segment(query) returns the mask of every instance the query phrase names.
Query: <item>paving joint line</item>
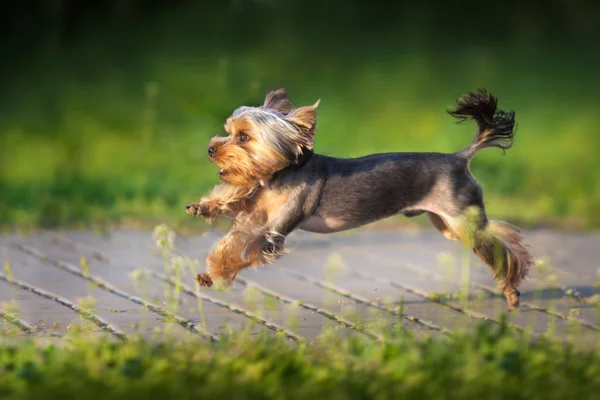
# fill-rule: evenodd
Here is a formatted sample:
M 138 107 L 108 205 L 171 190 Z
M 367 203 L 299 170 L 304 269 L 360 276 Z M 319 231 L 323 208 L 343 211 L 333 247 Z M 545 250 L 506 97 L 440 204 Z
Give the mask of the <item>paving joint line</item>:
M 592 330 L 596 331 L 600 331 L 600 327 L 593 323 L 588 322 L 579 318 L 564 314 L 557 311 L 553 311 L 545 307 L 537 306 L 536 305 L 526 301 L 521 301 L 521 305 L 525 307 L 526 309 L 539 312 L 559 318 L 563 320 L 568 321 L 576 322 L 585 327 Z M 494 297 L 499 298 L 503 296 L 498 294 L 486 285 L 475 283 L 476 285 L 494 295 Z M 574 299 L 579 302 L 575 297 Z
M 288 297 L 270 290 L 255 282 L 238 276 L 235 280 L 248 286 L 253 286 L 266 295 L 289 304 L 298 303 L 301 307 L 321 315 L 327 319 L 334 320 L 344 327 L 355 330 L 377 341 L 382 341 L 383 337 L 379 334 L 367 329 L 360 328 L 354 323 L 330 311 L 300 300 L 297 301 Z M 433 330 L 439 331 L 447 335 L 451 334 L 444 328 L 440 327 L 433 323 L 408 315 L 401 315 L 406 319 Z M 363 303 L 400 316 L 400 314 L 382 305 L 376 306 L 370 304 L 366 299 Z M 349 297 L 339 293 L 337 293 L 345 297 Z M 353 300 L 361 302 L 360 300 L 354 299 Z
M 522 301 L 521 304 L 526 309 L 539 312 L 559 318 L 563 320 L 569 320 L 577 322 L 582 325 L 593 330 L 598 330 L 598 327 L 594 325 L 574 317 L 570 317 L 563 314 L 532 305 L 527 302 Z M 402 263 L 400 267 L 405 267 L 422 276 L 433 279 L 439 282 L 444 282 L 443 277 L 440 275 L 427 270 L 423 267 L 409 263 Z M 441 304 L 458 312 L 478 318 L 496 323 L 501 323 L 497 320 L 476 312 L 469 310 L 465 313 L 463 309 L 444 302 L 432 302 L 434 303 Z M 470 281 L 471 284 L 478 287 L 495 298 L 499 298 L 502 296 L 495 292 L 495 290 L 487 286 L 476 282 Z M 527 330 L 513 323 L 508 322 L 508 326 L 520 332 L 524 332 Z M 391 285 L 405 290 L 410 291 L 409 287 L 397 283 Z M 543 334 L 533 334 L 533 336 L 538 337 L 546 336 Z M 354 269 L 352 273 L 361 276 Z M 420 294 L 415 291 L 414 294 Z M 384 259 L 389 260 L 386 256 Z
M 134 303 L 140 305 L 153 312 L 169 319 L 176 321 L 179 325 L 212 341 L 218 341 L 218 336 L 207 331 L 191 321 L 185 318 L 167 311 L 161 307 L 157 306 L 142 299 L 136 296 L 132 296 L 121 290 L 115 286 L 101 278 L 91 275 L 85 274 L 78 268 L 69 263 L 48 257 L 40 251 L 32 247 L 25 245 L 15 243 L 12 245 L 22 252 L 33 256 L 59 269 L 61 269 L 86 280 L 92 282 L 102 289 Z
M 578 323 L 585 327 L 595 331 L 600 331 L 600 327 L 593 323 L 588 322 L 579 318 L 550 310 L 544 307 L 540 307 L 526 301 L 521 300 L 521 306 L 529 310 L 549 315 L 568 321 L 573 321 Z M 438 281 L 443 281 L 442 277 L 438 273 L 432 272 L 419 265 L 408 263 L 401 263 L 400 268 L 405 267 L 422 276 L 432 278 Z M 498 294 L 495 289 L 487 285 L 473 281 L 469 281 L 471 285 L 478 287 L 494 297 L 495 298 L 502 298 L 502 295 Z M 568 287 L 561 284 L 560 290 L 564 291 L 566 296 L 572 298 L 581 304 L 585 304 L 582 300 L 580 296 L 566 294 Z M 387 256 L 375 255 L 381 259 L 390 260 Z M 531 277 L 530 279 L 537 281 L 541 281 L 540 279 Z M 555 267 L 555 268 L 562 272 L 569 272 Z M 350 247 L 342 245 L 345 249 Z
M 84 318 L 92 322 L 102 329 L 112 334 L 116 337 L 122 340 L 127 340 L 127 335 L 118 328 L 113 326 L 102 318 L 62 297 L 15 278 L 9 277 L 3 273 L 0 273 L 0 280 L 16 286 L 23 290 L 30 292 L 60 304 L 70 309 Z M 30 331 L 29 333 L 34 333 L 32 328 L 29 324 L 27 327 Z
M 68 250 L 75 251 L 76 248 L 81 248 L 90 251 L 93 258 L 101 262 L 106 263 L 110 260 L 104 253 L 95 249 L 88 245 L 76 242 L 57 233 L 53 233 L 47 236 L 49 241 L 53 242 L 60 246 L 64 246 L 68 247 Z
M 270 290 L 255 282 L 238 276 L 235 280 L 247 286 L 252 286 L 266 295 L 288 304 L 298 303 L 302 307 L 318 314 L 330 320 L 334 320 L 344 327 L 355 330 L 369 337 L 378 341 L 383 341 L 382 336 L 369 330 L 360 328 L 354 323 L 330 311 L 302 301 L 297 301 L 281 294 Z M 58 234 L 52 236 L 52 240 L 63 243 L 74 248 L 78 247 L 90 251 L 98 260 L 106 263 L 110 261 L 110 258 L 100 251 L 91 246 L 82 244 Z M 212 298 L 205 297 L 203 299 L 219 306 L 229 308 L 228 306 L 222 305 L 218 302 L 214 302 Z M 145 269 L 148 273 L 153 274 L 157 278 L 164 281 L 165 276 L 156 276 L 155 272 Z
M 258 283 L 239 276 L 236 280 L 248 287 L 253 287 L 270 297 L 288 304 L 297 304 L 301 307 L 318 314 L 330 320 L 334 320 L 344 327 L 355 330 L 363 334 L 372 339 L 382 342 L 383 338 L 381 335 L 368 329 L 361 328 L 354 323 L 341 316 L 337 315 L 331 311 L 301 300 L 295 300 L 291 298 L 270 289 L 266 288 Z
M 28 334 L 33 334 L 34 332 L 33 326 L 27 322 L 18 318 L 18 317 L 10 313 L 0 310 L 0 317 L 7 321 L 9 323 L 17 327 L 22 331 Z
M 224 301 L 204 293 L 198 293 L 184 283 L 175 281 L 171 278 L 161 273 L 158 273 L 147 268 L 139 268 L 144 272 L 159 280 L 167 283 L 173 286 L 179 286 L 186 293 L 194 297 L 199 298 L 213 304 L 228 310 L 239 315 L 242 315 L 250 320 L 259 324 L 273 331 L 284 333 L 286 337 L 297 342 L 306 342 L 306 339 L 286 328 L 268 319 L 261 317 L 254 313 L 238 305 Z M 68 243 L 75 247 L 75 245 L 103 256 L 103 263 L 107 263 L 114 267 L 133 271 L 135 268 L 127 266 L 121 266 L 117 265 L 107 256 L 89 246 L 78 243 L 69 239 L 60 237 L 60 240 L 64 243 Z
M 299 279 L 310 283 L 333 292 L 339 295 L 353 300 L 362 304 L 388 312 L 418 324 L 427 328 L 428 329 L 440 332 L 448 336 L 451 336 L 451 332 L 447 329 L 429 321 L 424 320 L 404 313 L 400 313 L 394 309 L 386 306 L 378 302 L 373 302 L 361 296 L 355 294 L 343 288 L 337 286 L 330 283 L 293 270 L 285 269 L 283 270 Z
M 552 311 L 546 308 L 537 306 L 527 301 L 521 301 L 521 306 L 529 310 L 538 312 L 559 318 L 563 320 L 576 322 L 594 331 L 599 331 L 600 327 L 592 323 L 561 313 Z M 439 281 L 442 277 L 438 274 L 430 271 L 421 266 L 408 263 L 403 263 L 402 265 L 424 276 L 428 276 Z M 496 298 L 501 298 L 504 296 L 497 293 L 496 290 L 488 285 L 474 281 L 470 281 L 470 284 L 479 288 Z
M 521 301 L 521 306 L 526 309 L 555 317 L 563 320 L 576 322 L 594 331 L 599 331 L 600 327 L 592 323 L 590 323 L 579 318 L 573 317 L 562 313 L 551 311 L 546 308 L 537 306 L 526 301 Z M 420 265 L 405 262 L 400 263 L 399 267 L 408 269 L 416 273 L 421 276 L 433 279 L 439 282 L 444 282 L 443 277 L 438 273 L 430 271 Z M 469 281 L 470 284 L 481 289 L 495 298 L 502 298 L 502 295 L 498 294 L 495 289 L 487 285 L 479 283 L 475 281 Z M 383 259 L 391 261 L 388 257 L 384 257 L 380 255 L 375 255 L 376 258 Z M 519 327 L 515 325 L 516 328 L 523 329 Z
M 478 319 L 498 324 L 502 323 L 494 318 L 489 317 L 485 315 L 470 309 L 453 305 L 451 304 L 440 301 L 432 301 L 426 292 L 406 284 L 402 284 L 390 279 L 379 277 L 360 271 L 351 270 L 351 273 L 361 278 L 382 283 L 408 292 L 416 295 L 436 305 L 447 308 L 473 319 Z M 521 332 L 525 331 L 520 327 L 512 323 L 507 324 L 513 328 Z
M 330 320 L 334 320 L 344 327 L 355 330 L 369 337 L 378 341 L 383 341 L 382 336 L 374 332 L 360 328 L 350 321 L 327 310 L 311 304 L 301 301 L 297 301 L 281 294 L 270 290 L 255 282 L 238 276 L 235 280 L 247 286 L 252 286 L 266 295 L 288 304 L 298 303 L 302 307 L 318 314 Z M 97 254 L 99 259 L 104 262 L 109 262 L 110 258 L 92 247 L 87 245 L 83 245 L 72 240 L 58 235 L 56 235 L 57 239 L 63 243 L 67 243 L 75 247 L 80 247 Z M 229 307 L 226 302 L 214 301 L 212 297 L 200 295 L 200 298 L 222 307 L 227 308 L 234 312 L 237 312 Z M 158 274 L 151 270 L 145 269 L 148 273 L 153 274 L 157 278 L 164 281 L 165 277 L 161 274 Z M 242 314 L 251 319 L 248 315 Z M 174 284 L 172 282 L 167 283 Z
M 305 338 L 282 326 L 274 322 L 260 316 L 233 303 L 229 303 L 209 295 L 201 293 L 198 293 L 187 285 L 180 282 L 178 283 L 171 278 L 150 270 L 144 269 L 156 278 L 175 286 L 179 286 L 186 293 L 193 296 L 207 301 L 220 307 L 225 308 L 233 312 L 244 316 L 249 319 L 274 331 L 283 333 L 290 339 L 300 343 L 307 342 L 306 338 Z
M 563 320 L 576 322 L 592 330 L 600 330 L 598 326 L 576 317 L 553 311 L 543 307 L 536 306 L 528 302 L 521 301 L 521 305 L 528 310 L 539 312 L 559 318 Z M 460 307 L 444 302 L 433 302 L 431 303 L 438 304 L 473 318 L 481 319 L 495 323 L 500 323 L 497 319 L 489 317 L 485 315 L 469 309 Z M 443 281 L 440 275 L 432 272 L 420 266 L 402 262 L 402 266 L 407 267 L 422 276 L 434 279 L 437 281 Z M 70 239 L 56 235 L 59 240 L 65 243 L 69 243 L 88 249 L 100 261 L 106 262 L 109 259 L 103 253 L 92 248 L 92 247 L 75 242 Z M 402 289 L 428 299 L 428 296 L 418 289 L 410 286 L 393 281 L 388 281 L 388 285 Z M 502 298 L 494 289 L 486 285 L 471 281 L 470 283 L 478 287 L 495 298 Z M 336 318 L 335 314 L 327 312 L 325 309 L 323 314 L 316 310 L 311 310 L 328 318 L 331 316 L 344 326 L 353 329 L 352 326 L 348 326 L 343 322 Z M 519 331 L 524 331 L 524 329 L 513 323 L 508 323 L 511 327 Z M 573 298 L 577 301 L 583 303 L 580 298 L 574 295 L 569 295 L 565 294 L 569 297 Z M 560 289 L 566 292 L 567 288 L 562 285 Z M 364 278 L 368 278 L 366 273 L 362 273 Z M 356 270 L 351 272 L 360 275 Z M 531 279 L 539 281 L 536 277 Z M 264 290 L 258 289 L 268 295 Z M 253 283 L 253 287 L 259 285 Z M 341 247 L 348 247 L 342 244 Z M 378 278 L 373 275 L 372 278 Z M 310 309 L 310 306 L 304 308 Z

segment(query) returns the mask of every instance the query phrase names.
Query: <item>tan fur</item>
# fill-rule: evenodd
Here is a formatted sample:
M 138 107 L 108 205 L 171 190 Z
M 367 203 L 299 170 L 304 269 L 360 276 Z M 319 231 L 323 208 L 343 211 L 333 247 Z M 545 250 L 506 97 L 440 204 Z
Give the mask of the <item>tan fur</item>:
M 212 285 L 213 281 L 223 281 L 227 284 L 231 284 L 240 270 L 253 264 L 256 260 L 251 258 L 243 260 L 242 255 L 245 245 L 245 239 L 242 232 L 233 230 L 229 232 L 226 236 L 221 239 L 213 251 L 208 254 L 206 260 L 206 272 L 208 279 L 203 273 L 199 278 L 200 284 L 205 283 L 207 287 Z
M 523 243 L 524 239 L 517 227 L 503 221 L 490 220 L 488 226 L 488 232 L 497 241 L 501 242 L 506 255 L 507 260 L 502 259 L 494 261 L 497 264 L 501 263 L 507 266 L 498 268 L 503 273 L 498 277 L 502 278 L 505 287 L 509 286 L 515 288 L 519 285 L 522 280 L 526 278 L 529 268 L 534 261 L 531 255 Z
M 235 218 L 240 212 L 249 207 L 249 196 L 259 188 L 247 186 L 240 187 L 227 184 L 221 184 L 214 187 L 209 196 L 201 199 L 200 203 L 195 203 L 186 207 L 186 212 L 191 215 L 201 216 L 211 221 L 217 216 L 221 215 Z
M 517 289 L 522 280 L 526 278 L 528 271 L 534 263 L 533 257 L 523 243 L 523 238 L 518 229 L 514 226 L 503 221 L 487 220 L 484 211 L 476 208 L 471 208 L 458 218 L 451 219 L 452 229 L 466 246 L 471 248 L 477 256 L 489 266 L 496 279 L 500 280 L 510 310 L 516 308 L 519 303 L 519 293 Z
M 311 144 L 314 139 L 317 124 L 316 117 L 316 110 L 320 102 L 320 100 L 311 106 L 307 106 L 295 109 L 289 112 L 287 116 L 288 120 L 293 122 L 300 127 L 310 140 Z M 311 146 L 307 148 L 313 148 Z
M 222 169 L 221 179 L 224 183 L 215 187 L 208 197 L 186 207 L 187 212 L 210 220 L 221 214 L 233 219 L 232 228 L 206 257 L 207 270 L 197 277 L 202 286 L 211 286 L 216 279 L 230 285 L 242 268 L 272 263 L 286 252 L 284 244 L 285 236 L 296 228 L 325 233 L 343 230 L 355 227 L 389 215 L 390 202 L 378 202 L 380 197 L 394 194 L 410 204 L 397 211 L 409 217 L 426 213 L 434 226 L 448 239 L 460 240 L 488 265 L 501 284 L 510 310 L 519 305 L 519 294 L 517 288 L 533 264 L 533 258 L 523 243 L 523 239 L 516 227 L 501 221 L 488 221 L 484 208 L 481 188 L 470 173 L 468 163 L 479 149 L 487 147 L 510 148 L 513 140 L 514 113 L 496 109 L 497 99 L 484 92 L 472 93 L 460 100 L 457 108 L 449 113 L 461 119 L 475 119 L 478 124 L 477 136 L 469 147 L 445 158 L 435 155 L 436 164 L 426 164 L 437 179 L 425 192 L 406 193 L 405 187 L 394 193 L 392 186 L 373 185 L 372 199 L 364 196 L 363 189 L 369 191 L 369 181 L 362 175 L 367 174 L 377 180 L 380 175 L 390 180 L 389 170 L 398 171 L 403 179 L 394 178 L 394 182 L 408 181 L 411 186 L 419 187 L 420 181 L 412 177 L 404 164 L 372 164 L 379 162 L 365 159 L 365 166 L 379 165 L 378 173 L 368 169 L 346 176 L 346 168 L 334 158 L 305 158 L 312 155 L 317 119 L 316 112 L 319 102 L 311 106 L 293 108 L 284 89 L 267 93 L 262 107 L 239 107 L 225 123 L 226 137 L 213 137 L 208 150 L 210 159 Z M 364 202 L 374 207 L 370 212 L 354 213 Z M 348 185 L 348 195 L 344 187 L 345 180 L 332 182 L 334 175 L 338 180 L 341 175 L 355 186 Z M 428 153 L 416 160 L 423 162 L 431 160 Z M 335 189 L 326 192 L 322 186 L 335 184 Z M 354 197 L 351 210 L 343 207 Z M 302 168 L 306 162 L 317 162 L 310 167 Z M 331 196 L 326 201 L 323 192 Z M 325 170 L 325 179 L 319 176 Z M 422 174 L 429 171 L 421 167 Z
M 301 223 L 300 228 L 311 232 L 324 233 L 328 233 L 335 232 L 346 229 L 347 226 L 347 222 L 341 219 L 337 218 L 331 218 L 323 217 L 318 215 L 314 215 Z
M 224 127 L 228 137 L 213 137 L 209 145 L 215 149 L 211 160 L 224 171 L 220 177 L 224 183 L 215 187 L 209 196 L 196 203 L 187 206 L 186 210 L 189 214 L 201 216 L 210 221 L 219 215 L 228 216 L 234 220 L 231 229 L 206 257 L 207 272 L 197 276 L 201 285 L 211 286 L 214 280 L 222 280 L 230 284 L 242 268 L 273 262 L 287 250 L 276 242 L 280 234 L 266 228 L 288 199 L 288 194 L 269 191 L 262 187 L 275 172 L 286 167 L 295 161 L 289 154 L 280 153 L 278 149 L 265 144 L 256 121 L 242 112 L 240 116 L 233 116 L 227 119 Z M 301 152 L 302 147 L 312 148 L 316 124 L 316 109 L 318 102 L 312 106 L 294 109 L 283 88 L 267 94 L 262 108 L 275 110 L 285 117 L 290 125 L 290 132 L 297 132 L 292 135 L 294 156 Z M 238 136 L 243 133 L 250 138 L 243 143 Z M 273 138 L 277 144 L 277 138 Z
M 277 215 L 277 211 L 281 209 L 289 200 L 289 193 L 283 192 L 278 192 L 263 190 L 258 194 L 256 199 L 251 210 L 260 210 L 264 211 L 267 215 L 267 223 L 272 222 L 273 218 Z
M 215 148 L 216 152 L 212 161 L 224 171 L 220 178 L 225 182 L 235 186 L 251 186 L 255 183 L 267 179 L 277 171 L 289 165 L 290 161 L 287 155 L 279 153 L 276 149 L 264 145 L 259 133 L 259 126 L 249 117 L 230 117 L 225 124 L 225 129 L 229 136 L 225 138 L 221 137 L 214 137 L 208 146 Z M 291 110 L 289 120 L 296 125 L 298 130 L 306 134 L 296 136 L 296 151 L 299 152 L 302 146 L 312 149 L 312 141 L 316 124 L 314 120 L 314 108 L 303 107 L 299 109 Z M 250 139 L 243 144 L 238 138 L 241 133 L 248 135 Z
M 293 108 L 293 107 L 287 96 L 286 90 L 283 88 L 267 93 L 263 106 L 264 108 L 268 108 L 276 110 L 284 114 L 288 114 Z
M 237 212 L 246 205 L 245 198 L 259 185 L 267 184 L 270 176 L 275 172 L 290 164 L 291 160 L 286 155 L 278 153 L 275 149 L 265 146 L 257 136 L 257 125 L 249 118 L 237 118 L 229 117 L 226 122 L 224 127 L 228 137 L 215 136 L 211 140 L 209 145 L 217 150 L 212 161 L 224 171 L 221 180 L 227 184 L 217 186 L 210 195 L 199 203 L 192 204 L 186 207 L 186 211 L 190 214 L 204 217 L 210 220 L 219 215 L 229 215 L 233 211 Z M 312 149 L 316 122 L 315 110 L 319 102 L 312 106 L 294 109 L 284 88 L 267 93 L 263 107 L 291 115 L 290 120 L 302 134 L 295 138 L 298 153 L 302 146 Z M 251 138 L 245 143 L 240 143 L 237 137 L 241 132 L 247 135 Z
M 476 255 L 490 267 L 496 279 L 500 279 L 506 299 L 511 309 L 518 305 L 518 294 L 517 287 L 526 276 L 529 269 L 533 263 L 533 258 L 523 244 L 523 239 L 517 228 L 503 221 L 488 221 L 484 210 L 477 207 L 472 207 L 462 211 L 456 207 L 449 180 L 441 179 L 427 197 L 414 207 L 416 209 L 425 210 L 434 227 L 450 240 L 460 240 L 474 251 Z
M 436 214 L 431 212 L 427 212 L 428 217 L 436 229 L 438 229 L 443 235 L 445 237 L 450 240 L 458 240 L 459 238 L 449 227 L 444 220 L 440 216 Z
M 247 197 L 243 200 L 243 206 L 235 216 L 234 224 L 229 232 L 219 242 L 206 258 L 207 273 L 198 277 L 200 283 L 207 286 L 211 286 L 213 280 L 223 280 L 226 284 L 230 284 L 241 270 L 248 267 L 273 263 L 282 255 L 286 253 L 285 248 L 269 242 L 269 238 L 277 236 L 277 232 L 266 232 L 264 227 L 268 225 L 288 198 L 287 194 L 263 190 L 259 188 L 257 193 L 251 199 Z M 230 194 L 230 187 L 221 191 Z M 242 202 L 237 201 L 235 207 L 241 206 Z M 215 198 L 208 201 L 214 202 Z

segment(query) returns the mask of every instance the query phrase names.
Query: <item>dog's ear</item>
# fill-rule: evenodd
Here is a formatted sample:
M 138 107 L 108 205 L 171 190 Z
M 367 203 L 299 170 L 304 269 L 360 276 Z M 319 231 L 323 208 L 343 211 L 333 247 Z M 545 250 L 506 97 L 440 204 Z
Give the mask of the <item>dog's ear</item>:
M 287 120 L 295 125 L 300 129 L 303 134 L 310 142 L 310 146 L 312 147 L 316 130 L 317 121 L 316 114 L 316 109 L 320 103 L 319 99 L 314 105 L 297 108 L 290 111 L 286 117 L 286 121 Z
M 288 98 L 285 88 L 281 88 L 277 90 L 269 92 L 266 96 L 264 102 L 263 107 L 273 109 L 278 111 L 285 115 L 289 113 L 293 108 L 291 103 Z

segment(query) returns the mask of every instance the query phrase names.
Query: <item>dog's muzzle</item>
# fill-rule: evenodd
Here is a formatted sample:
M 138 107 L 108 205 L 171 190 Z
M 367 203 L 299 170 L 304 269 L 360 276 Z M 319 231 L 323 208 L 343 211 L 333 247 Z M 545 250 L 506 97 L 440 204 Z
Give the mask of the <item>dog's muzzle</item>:
M 208 157 L 212 159 L 215 156 L 216 152 L 216 148 L 212 146 L 209 146 L 207 150 L 208 154 Z

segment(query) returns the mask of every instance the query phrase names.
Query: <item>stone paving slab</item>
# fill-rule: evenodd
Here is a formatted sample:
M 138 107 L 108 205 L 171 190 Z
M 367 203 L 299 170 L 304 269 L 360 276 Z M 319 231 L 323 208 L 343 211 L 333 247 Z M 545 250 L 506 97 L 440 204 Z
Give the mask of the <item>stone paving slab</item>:
M 355 333 L 343 328 L 340 324 L 319 314 L 294 305 L 284 303 L 258 290 L 250 290 L 239 280 L 234 283 L 232 288 L 226 292 L 209 290 L 205 293 L 226 305 L 240 308 L 254 314 L 268 323 L 272 323 L 295 332 L 302 337 L 314 339 L 325 330 L 336 330 L 338 335 L 347 336 Z M 132 268 L 143 267 L 160 274 L 164 269 L 164 261 L 158 252 L 151 247 L 151 243 L 146 241 L 145 247 L 138 252 L 128 251 L 128 242 L 117 234 L 110 238 L 99 239 L 93 237 L 79 238 L 77 243 L 87 246 L 84 248 L 80 248 L 78 254 L 91 255 L 93 251 L 98 251 L 105 255 L 108 249 L 113 256 L 102 256 L 115 265 Z M 206 249 L 211 244 L 206 242 L 205 238 L 194 238 L 193 241 L 180 240 L 185 245 L 193 244 L 194 248 Z M 181 275 L 181 280 L 191 287 L 195 275 L 188 270 L 184 270 Z M 216 307 L 208 302 L 204 302 L 204 318 L 213 320 L 214 315 L 207 314 L 207 308 Z M 221 307 L 220 312 L 231 317 L 233 313 Z M 65 239 L 72 240 L 71 236 L 65 235 Z M 248 322 L 248 318 L 240 317 L 244 320 Z
M 70 326 L 80 324 L 83 322 L 80 316 L 58 303 L 51 300 L 40 297 L 31 292 L 27 291 L 3 281 L 0 281 L 0 303 L 5 305 L 4 311 L 26 321 L 30 321 L 32 333 L 44 336 L 55 334 L 64 335 Z M 103 331 L 100 327 L 93 327 L 92 331 L 96 333 Z M 7 329 L 9 325 L 5 320 L 4 328 Z
M 14 278 L 35 288 L 69 300 L 74 306 L 82 306 L 90 310 L 91 314 L 106 321 L 119 331 L 137 331 L 145 336 L 150 337 L 155 332 L 155 328 L 165 328 L 164 322 L 152 316 L 150 312 L 143 307 L 103 290 L 95 285 L 73 276 L 65 271 L 46 264 L 32 256 L 20 252 L 14 248 L 2 248 L 2 256 L 9 260 Z M 79 320 L 79 325 L 86 325 L 86 329 L 92 332 L 99 330 L 93 328 L 92 324 L 85 324 L 82 316 L 66 306 L 63 307 L 66 320 Z M 33 308 L 42 300 L 49 300 L 37 295 L 33 305 L 26 301 L 18 303 L 26 309 Z M 54 325 L 56 321 L 61 324 L 61 319 L 45 320 L 46 325 Z M 183 334 L 183 328 L 176 325 L 172 328 L 176 333 Z M 93 298 L 93 304 L 86 303 L 86 298 Z M 52 301 L 56 304 L 61 305 L 56 301 Z M 28 243 L 34 242 L 33 238 Z
M 48 231 L 25 237 L 0 235 L 0 263 L 9 262 L 10 270 L 0 274 L 0 305 L 7 305 L 12 299 L 19 304 L 17 316 L 24 326 L 20 328 L 23 334 L 68 336 L 67 327 L 85 322 L 90 335 L 115 334 L 111 329 L 126 335 L 137 333 L 147 337 L 160 337 L 168 321 L 171 332 L 178 336 L 198 335 L 203 340 L 218 340 L 220 335 L 248 330 L 253 335 L 283 334 L 292 341 L 317 339 L 324 333 L 345 337 L 355 335 L 379 341 L 386 330 L 401 327 L 410 330 L 418 337 L 445 337 L 461 331 L 474 329 L 480 323 L 496 324 L 506 306 L 489 269 L 458 243 L 447 240 L 435 231 L 403 232 L 357 231 L 333 235 L 317 235 L 300 232 L 291 235 L 287 242 L 291 252 L 274 265 L 244 271 L 230 290 L 199 289 L 194 282 L 194 273 L 187 262 L 177 278 L 168 267 L 176 256 L 188 257 L 195 269 L 201 272 L 205 255 L 222 234 L 211 230 L 204 235 L 176 238 L 176 250 L 165 259 L 155 245 L 150 231 L 112 231 L 107 236 L 85 231 Z M 599 293 L 600 235 L 543 231 L 525 232 L 536 259 L 545 259 L 544 266 L 535 269 L 521 288 L 523 301 L 520 310 L 508 314 L 508 320 L 515 329 L 528 329 L 539 335 L 548 334 L 592 345 L 599 340 L 600 309 L 586 300 Z M 180 283 L 181 292 L 175 308 L 169 302 L 169 293 L 173 293 L 176 281 Z M 78 308 L 84 298 L 95 300 L 93 310 Z M 18 325 L 11 314 L 3 313 L 4 324 Z
M 73 249 L 64 246 L 48 235 L 28 239 L 27 243 L 37 249 L 41 249 L 48 259 L 64 261 L 74 266 L 79 265 L 81 257 L 85 257 L 90 273 L 97 276 L 106 281 L 116 285 L 126 293 L 163 309 L 167 309 L 168 293 L 173 293 L 173 286 L 146 274 L 140 275 L 138 279 L 134 278 L 135 274 L 135 268 L 129 268 L 123 264 L 112 265 L 98 259 L 103 257 L 94 257 L 95 250 L 91 252 L 86 249 Z M 213 334 L 226 333 L 229 329 L 249 331 L 253 334 L 257 334 L 265 330 L 254 325 L 253 321 L 228 310 L 209 304 L 202 304 L 200 313 L 197 299 L 188 293 L 182 292 L 177 305 L 177 313 L 192 324 L 203 325 L 203 320 L 211 321 L 211 325 L 208 331 Z M 164 316 L 150 311 L 146 308 L 125 299 L 126 304 L 119 310 L 119 314 L 128 318 L 139 319 L 127 306 L 140 308 L 146 315 L 145 324 L 151 323 L 153 329 L 157 326 L 163 326 Z M 175 334 L 180 335 L 183 328 L 178 325 L 174 325 Z M 138 326 L 132 326 L 134 332 L 140 333 Z M 107 296 L 106 290 L 101 290 L 102 295 Z M 131 251 L 126 254 L 137 254 Z M 144 253 L 140 253 L 142 259 Z
M 594 272 L 592 268 L 587 267 L 587 285 L 582 284 L 586 279 L 582 277 L 575 281 L 570 272 L 554 267 L 542 273 L 540 269 L 534 267 L 529 278 L 520 287 L 522 294 L 522 304 L 526 307 L 537 309 L 537 313 L 543 312 L 556 314 L 576 319 L 588 325 L 597 325 L 599 316 L 594 307 L 584 303 L 572 296 L 566 295 L 565 291 L 571 289 L 575 294 L 578 290 L 589 296 L 600 291 L 600 287 L 593 282 Z M 460 288 L 464 273 L 460 263 L 460 257 L 464 250 L 458 246 L 454 252 L 445 252 L 443 258 L 455 260 L 448 265 L 439 261 L 439 256 L 413 246 L 409 249 L 398 248 L 391 246 L 385 246 L 378 250 L 376 258 L 371 265 L 379 267 L 387 263 L 391 263 L 399 268 L 406 268 L 421 273 L 426 276 L 435 276 Z M 496 286 L 488 267 L 474 257 L 468 257 L 470 289 L 471 293 L 483 292 L 493 293 Z M 534 319 L 541 330 L 545 329 L 541 323 L 543 318 Z M 565 327 L 568 323 L 558 321 L 558 328 Z M 586 264 L 579 264 L 580 272 L 585 268 Z M 503 305 L 496 305 L 495 309 L 502 310 Z M 497 301 L 503 303 L 502 296 L 498 296 Z M 399 254 L 402 261 L 396 261 Z M 511 313 L 511 318 L 519 313 Z M 586 265 L 592 265 L 593 259 Z M 555 279 L 547 279 L 553 275 Z M 590 251 L 596 250 L 592 247 Z

